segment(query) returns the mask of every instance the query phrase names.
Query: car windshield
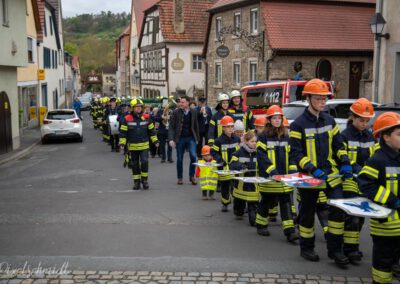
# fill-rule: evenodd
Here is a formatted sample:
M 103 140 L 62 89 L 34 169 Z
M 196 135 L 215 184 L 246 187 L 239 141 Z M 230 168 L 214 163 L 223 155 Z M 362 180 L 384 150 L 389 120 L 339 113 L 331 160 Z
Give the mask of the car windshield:
M 52 111 L 47 113 L 47 119 L 54 120 L 61 120 L 72 119 L 76 117 L 74 111 Z
M 250 107 L 251 108 L 256 108 L 260 106 L 268 106 L 273 104 L 277 104 L 279 105 L 281 104 L 283 89 L 281 86 L 274 86 L 276 87 L 262 88 L 250 89 L 247 91 L 246 100 L 246 105 Z
M 285 105 L 282 110 L 283 112 L 283 113 L 288 120 L 294 120 L 298 117 L 304 112 L 305 106 L 299 105 Z
M 300 85 L 296 86 L 297 85 L 292 85 L 289 90 L 290 94 L 290 102 L 301 100 L 302 100 L 302 92 L 304 88 L 304 85 Z

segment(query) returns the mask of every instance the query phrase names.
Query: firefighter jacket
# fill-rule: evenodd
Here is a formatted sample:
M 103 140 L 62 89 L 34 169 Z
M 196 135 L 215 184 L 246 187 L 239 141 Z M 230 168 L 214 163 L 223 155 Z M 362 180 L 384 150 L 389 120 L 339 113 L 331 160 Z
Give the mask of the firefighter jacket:
M 223 132 L 222 130 L 222 126 L 220 124 L 220 120 L 226 115 L 232 116 L 228 111 L 226 114 L 222 111 L 219 111 L 213 115 L 211 119 L 209 124 L 208 135 L 208 142 L 210 146 L 215 142 L 216 138 L 221 136 Z
M 119 107 L 111 108 L 111 106 L 110 106 L 106 107 L 106 108 L 104 112 L 103 120 L 104 120 L 108 123 L 109 123 L 108 119 L 110 115 L 115 115 L 120 116 L 121 112 L 122 112 L 120 108 Z
M 229 137 L 223 133 L 221 136 L 216 139 L 212 147 L 212 151 L 211 153 L 214 159 L 219 163 L 224 165 L 218 168 L 221 170 L 229 170 L 229 163 L 232 157 L 232 154 L 240 148 L 240 138 L 234 135 Z M 219 175 L 218 178 L 220 181 L 229 180 L 233 179 L 234 175 Z
M 357 174 L 359 173 L 367 160 L 374 154 L 375 150 L 375 146 L 376 142 L 372 134 L 369 130 L 365 130 L 361 132 L 358 130 L 351 124 L 341 133 L 343 140 L 347 150 L 348 157 L 353 168 L 353 172 Z M 347 192 L 351 192 L 357 194 L 359 193 L 359 191 L 356 179 L 352 178 L 344 180 L 343 185 L 343 190 Z
M 368 160 L 358 176 L 358 184 L 360 189 L 370 200 L 383 205 L 389 208 L 396 209 L 396 203 L 400 196 L 399 184 L 400 182 L 400 152 L 394 150 L 381 141 L 380 144 L 381 148 Z M 382 236 L 387 237 L 400 236 L 400 221 L 399 214 L 400 208 L 397 208 L 387 219 L 371 219 L 370 224 L 371 235 L 376 236 Z
M 219 168 L 211 166 L 209 167 L 197 167 L 196 171 L 196 175 L 199 179 L 200 185 L 201 190 L 204 191 L 210 190 L 211 191 L 216 191 L 218 182 L 218 174 L 212 171 L 218 170 L 217 169 Z M 207 162 L 203 159 L 198 161 L 199 164 L 203 164 Z M 213 159 L 212 158 L 211 163 L 215 163 L 217 162 Z
M 258 136 L 257 147 L 258 172 L 261 177 L 267 178 L 276 175 L 282 175 L 298 171 L 295 163 L 288 153 L 290 153 L 289 138 L 286 134 L 280 138 L 276 137 L 267 137 L 264 133 Z M 293 191 L 293 187 L 288 186 L 281 182 L 275 181 L 259 185 L 259 191 L 269 193 L 284 193 Z
M 144 118 L 142 114 L 139 115 L 132 113 L 126 115 L 121 119 L 120 124 L 120 138 L 119 143 L 122 145 L 128 145 L 128 151 L 138 151 L 145 150 L 149 149 L 149 138 L 154 143 L 158 143 L 157 137 L 155 132 L 155 128 L 153 122 Z
M 245 111 L 241 108 L 237 109 L 235 108 L 231 108 L 228 110 L 228 114 L 231 115 L 234 119 L 234 121 L 240 120 L 242 121 L 246 131 L 250 129 L 254 129 L 254 118 L 252 112 L 249 110 Z
M 340 177 L 329 178 L 331 174 L 335 175 L 339 173 L 335 157 L 343 165 L 350 164 L 342 137 L 339 132 L 339 128 L 333 117 L 324 112 L 320 113 L 318 118 L 314 115 L 306 108 L 304 112 L 290 125 L 290 137 L 289 141 L 290 147 L 290 156 L 300 171 L 304 172 L 311 173 L 317 168 L 322 170 L 328 175 L 328 184 L 332 187 L 339 186 L 342 182 Z
M 257 175 L 255 171 L 257 168 L 257 155 L 256 151 L 251 151 L 247 145 L 242 145 L 239 150 L 233 153 L 229 167 L 232 170 L 237 170 L 239 171 L 248 169 L 254 171 L 249 171 L 241 175 L 247 177 L 253 177 Z M 250 183 L 245 183 L 242 181 L 234 180 L 233 191 L 233 196 L 236 198 L 247 201 L 255 202 L 259 202 L 259 193 L 256 184 Z

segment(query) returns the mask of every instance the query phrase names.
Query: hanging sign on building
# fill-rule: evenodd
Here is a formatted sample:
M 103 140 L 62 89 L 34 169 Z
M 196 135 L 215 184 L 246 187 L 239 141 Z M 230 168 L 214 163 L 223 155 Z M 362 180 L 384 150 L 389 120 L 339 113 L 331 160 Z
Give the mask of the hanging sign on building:
M 38 69 L 38 80 L 45 80 L 45 70 L 43 69 Z
M 219 57 L 224 58 L 225 58 L 229 55 L 230 51 L 228 47 L 224 45 L 219 46 L 216 50 L 216 53 Z
M 178 52 L 176 55 L 176 58 L 172 60 L 171 64 L 171 68 L 176 71 L 178 71 L 183 70 L 184 66 L 184 61 L 180 58 L 180 54 Z

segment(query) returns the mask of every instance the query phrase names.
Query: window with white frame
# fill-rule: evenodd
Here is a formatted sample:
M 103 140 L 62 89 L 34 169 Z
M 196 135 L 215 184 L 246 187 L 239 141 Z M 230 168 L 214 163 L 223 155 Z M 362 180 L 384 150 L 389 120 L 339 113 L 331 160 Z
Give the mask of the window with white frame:
M 249 64 L 249 81 L 256 81 L 257 79 L 257 61 L 250 61 Z
M 215 65 L 215 85 L 222 85 L 222 63 L 220 62 L 216 62 Z
M 258 9 L 256 8 L 252 9 L 251 8 L 250 15 L 250 31 L 253 35 L 254 34 L 258 33 Z
M 27 39 L 28 49 L 28 61 L 29 63 L 33 63 L 35 62 L 34 59 L 34 43 L 32 38 L 28 37 Z
M 202 59 L 201 55 L 197 54 L 192 54 L 192 71 L 201 71 L 202 69 Z
M 238 61 L 234 61 L 233 64 L 233 81 L 236 86 L 239 86 L 240 84 L 241 73 L 240 62 Z
M 8 26 L 9 24 L 8 7 L 8 0 L 0 0 L 0 7 L 1 17 L 1 21 L 4 26 Z
M 223 35 L 221 35 L 222 25 L 222 17 L 217 17 L 216 20 L 216 38 L 219 39 L 221 39 L 219 38 Z
M 241 14 L 240 12 L 236 12 L 234 15 L 234 23 L 233 23 L 236 36 L 238 34 L 241 28 Z

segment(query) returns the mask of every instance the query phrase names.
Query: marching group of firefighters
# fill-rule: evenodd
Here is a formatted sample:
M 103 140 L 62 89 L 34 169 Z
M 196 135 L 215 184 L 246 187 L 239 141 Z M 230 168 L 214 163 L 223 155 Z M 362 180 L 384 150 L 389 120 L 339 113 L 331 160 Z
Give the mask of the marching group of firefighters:
M 370 231 L 373 241 L 372 276 L 374 283 L 392 283 L 392 275 L 400 277 L 400 237 L 400 115 L 393 112 L 385 112 L 376 119 L 372 127 L 373 133 L 368 128 L 370 119 L 374 117 L 373 104 L 365 98 L 357 99 L 350 108 L 351 112 L 346 129 L 340 133 L 339 127 L 331 116 L 324 111 L 327 99 L 331 94 L 326 84 L 317 78 L 307 82 L 302 93 L 309 105 L 302 114 L 289 125 L 279 106 L 275 105 L 268 108 L 266 117 L 253 117 L 251 110 L 243 110 L 240 92 L 232 91 L 230 95 L 219 93 L 215 114 L 206 119 L 207 129 L 205 145 L 200 147 L 198 164 L 209 163 L 213 166 L 198 166 L 196 172 L 204 199 L 214 199 L 214 192 L 218 190 L 221 194 L 222 211 L 226 213 L 233 198 L 233 212 L 240 220 L 247 211 L 250 224 L 256 227 L 259 235 L 270 236 L 268 228 L 269 222 L 274 221 L 279 207 L 284 235 L 289 242 L 294 243 L 299 239 L 301 256 L 308 261 L 320 261 L 315 249 L 315 213 L 324 229 L 328 255 L 340 267 L 359 263 L 364 255 L 359 249 L 360 232 L 364 222 L 363 218 L 349 215 L 337 207 L 327 205 L 327 199 L 351 198 L 363 195 L 374 202 L 392 209 L 392 214 L 384 219 L 370 219 Z M 101 103 L 94 102 L 91 112 L 95 128 L 102 129 L 104 141 L 109 141 L 113 150 L 125 149 L 131 164 L 134 189 L 148 189 L 148 160 L 150 144 L 175 147 L 175 142 L 167 134 L 158 139 L 153 118 L 143 113 L 144 106 L 141 99 L 133 99 L 127 105 L 116 99 L 103 98 Z M 234 179 L 228 170 L 242 172 L 245 177 L 257 176 L 265 178 L 299 172 L 306 173 L 325 182 L 322 186 L 311 188 L 294 188 L 277 181 L 256 184 Z M 162 120 L 167 115 L 173 120 L 178 117 L 182 124 L 176 130 L 186 139 L 194 125 L 185 119 L 193 112 L 202 117 L 207 115 L 203 108 L 190 112 L 179 107 L 167 114 L 160 110 Z M 119 132 L 112 134 L 108 122 L 110 115 L 118 115 Z M 227 170 L 225 174 L 217 174 L 215 170 Z M 294 205 L 294 192 L 297 199 L 298 209 Z M 196 184 L 194 177 L 190 177 L 192 184 Z M 182 182 L 178 172 L 178 185 Z M 168 121 L 164 126 L 168 129 Z

